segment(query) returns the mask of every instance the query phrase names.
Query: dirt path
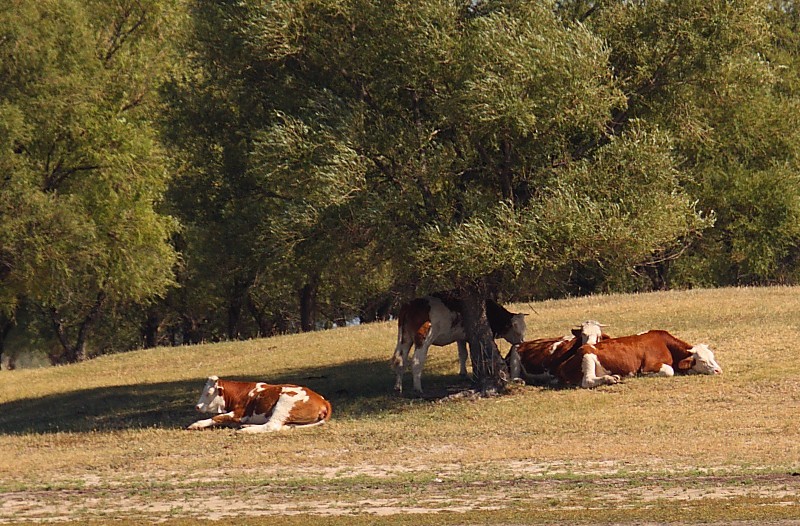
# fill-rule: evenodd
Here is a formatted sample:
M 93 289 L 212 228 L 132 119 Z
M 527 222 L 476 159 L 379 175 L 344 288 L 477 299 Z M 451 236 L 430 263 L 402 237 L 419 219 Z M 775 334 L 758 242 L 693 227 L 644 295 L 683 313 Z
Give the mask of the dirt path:
M 749 505 L 796 509 L 800 520 L 800 477 L 791 474 L 737 475 L 702 475 L 648 476 L 608 474 L 570 476 L 521 474 L 516 477 L 494 480 L 488 472 L 463 474 L 447 468 L 423 472 L 387 466 L 342 467 L 317 472 L 315 479 L 302 472 L 283 477 L 255 470 L 251 473 L 206 473 L 182 478 L 179 474 L 153 473 L 145 482 L 141 477 L 105 482 L 95 476 L 78 482 L 59 481 L 44 489 L 0 492 L 0 524 L 24 521 L 51 522 L 112 518 L 146 518 L 157 521 L 172 518 L 201 518 L 213 520 L 248 517 L 290 516 L 299 514 L 337 516 L 368 513 L 379 516 L 399 514 L 426 514 L 440 512 L 500 511 L 509 509 L 582 510 L 611 508 L 644 510 L 667 502 L 679 506 L 746 501 Z M 782 520 L 770 524 L 800 526 L 800 521 Z

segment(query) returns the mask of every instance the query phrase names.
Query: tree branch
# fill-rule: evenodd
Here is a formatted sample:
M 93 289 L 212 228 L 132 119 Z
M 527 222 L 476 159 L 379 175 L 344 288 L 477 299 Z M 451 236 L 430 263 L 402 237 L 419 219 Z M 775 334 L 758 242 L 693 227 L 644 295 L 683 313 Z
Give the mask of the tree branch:
M 102 58 L 104 66 L 107 66 L 114 56 L 131 36 L 146 22 L 146 12 L 142 7 L 140 2 L 135 1 L 125 7 L 122 12 L 121 17 L 114 20 L 113 29 L 106 52 Z M 132 17 L 137 7 L 139 12 L 138 18 L 134 20 L 130 28 L 126 29 L 125 25 Z

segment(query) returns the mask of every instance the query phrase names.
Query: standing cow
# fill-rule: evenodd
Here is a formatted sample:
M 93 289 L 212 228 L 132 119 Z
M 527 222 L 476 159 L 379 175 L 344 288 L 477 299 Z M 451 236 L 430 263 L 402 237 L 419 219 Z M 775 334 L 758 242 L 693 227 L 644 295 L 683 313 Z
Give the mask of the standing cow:
M 456 342 L 458 346 L 461 376 L 467 376 L 466 363 L 467 358 L 466 333 L 464 329 L 460 302 L 446 294 L 440 293 L 416 299 L 402 306 L 398 318 L 398 338 L 392 361 L 396 375 L 395 390 L 401 393 L 403 373 L 408 363 L 410 349 L 413 343 L 415 347 L 412 364 L 412 373 L 414 389 L 418 394 L 422 392 L 421 375 L 430 345 L 444 346 Z M 495 338 L 501 337 L 513 344 L 521 343 L 524 339 L 526 327 L 524 314 L 512 313 L 488 298 L 485 305 L 487 320 Z
M 240 431 L 251 433 L 277 431 L 294 427 L 308 427 L 323 424 L 329 420 L 331 415 L 331 405 L 324 397 L 305 387 L 288 384 L 273 385 L 260 382 L 244 382 L 219 379 L 217 376 L 209 376 L 195 408 L 198 412 L 216 414 L 213 417 L 195 422 L 188 427 L 191 431 L 215 426 L 226 425 L 242 426 Z
M 714 354 L 705 344 L 691 345 L 662 330 L 652 330 L 642 334 L 606 340 L 581 346 L 574 356 L 562 363 L 558 370 L 558 378 L 564 382 L 590 389 L 599 385 L 619 383 L 621 377 L 639 374 L 650 374 L 671 377 L 677 372 L 715 375 L 722 373 L 722 369 L 715 360 Z

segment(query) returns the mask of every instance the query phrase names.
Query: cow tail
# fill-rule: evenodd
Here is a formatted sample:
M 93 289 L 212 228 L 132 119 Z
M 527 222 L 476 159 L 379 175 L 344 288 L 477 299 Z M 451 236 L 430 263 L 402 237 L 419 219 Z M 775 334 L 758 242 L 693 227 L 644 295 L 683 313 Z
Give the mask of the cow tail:
M 324 407 L 320 410 L 319 417 L 319 422 L 327 422 L 331 417 L 332 411 L 332 407 L 329 401 L 323 398 Z
M 405 334 L 404 327 L 406 317 L 405 314 L 405 309 L 401 309 L 398 315 L 398 333 L 396 346 L 392 358 L 391 363 L 394 368 L 399 367 L 402 363 L 402 350 L 404 343 L 404 338 Z

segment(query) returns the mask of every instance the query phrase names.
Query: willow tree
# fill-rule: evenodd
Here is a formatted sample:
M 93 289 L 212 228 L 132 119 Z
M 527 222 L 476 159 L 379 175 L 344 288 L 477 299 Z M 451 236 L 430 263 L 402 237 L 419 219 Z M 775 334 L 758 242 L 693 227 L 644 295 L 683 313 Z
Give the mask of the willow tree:
M 681 184 L 698 202 L 699 208 L 715 212 L 715 224 L 693 243 L 685 243 L 654 254 L 642 262 L 657 287 L 686 284 L 717 285 L 789 282 L 797 280 L 800 236 L 800 142 L 797 81 L 797 9 L 794 2 L 761 0 L 725 1 L 680 0 L 636 2 L 598 2 L 582 0 L 559 1 L 561 15 L 579 21 L 607 42 L 611 50 L 609 58 L 618 85 L 625 94 L 626 104 L 615 110 L 612 131 L 625 130 L 634 119 L 658 126 L 671 137 L 675 157 L 680 159 Z
M 169 243 L 174 221 L 157 210 L 168 175 L 164 154 L 152 125 L 154 112 L 158 111 L 157 85 L 166 67 L 165 29 L 171 29 L 172 2 L 115 0 L 111 2 L 57 1 L 4 3 L 0 10 L 0 159 L 0 298 L 4 312 L 12 314 L 21 297 L 37 305 L 50 324 L 63 348 L 60 360 L 70 362 L 85 359 L 90 333 L 104 312 L 161 295 L 171 282 L 175 254 Z

